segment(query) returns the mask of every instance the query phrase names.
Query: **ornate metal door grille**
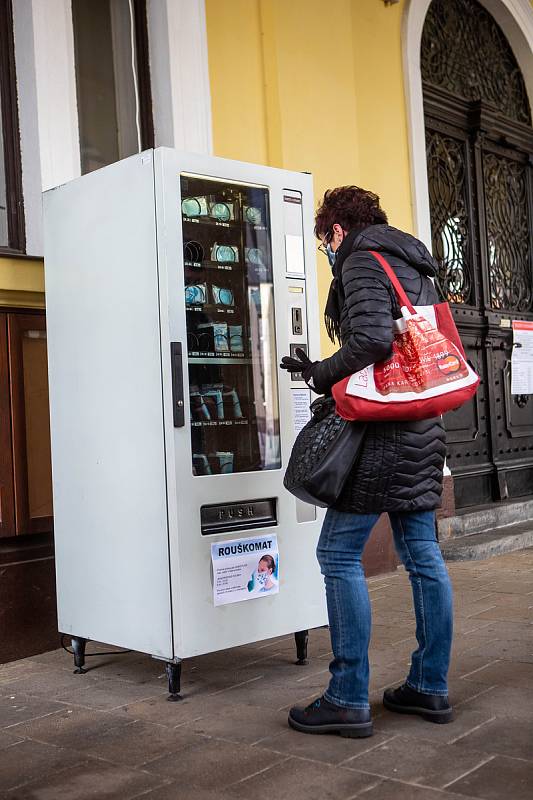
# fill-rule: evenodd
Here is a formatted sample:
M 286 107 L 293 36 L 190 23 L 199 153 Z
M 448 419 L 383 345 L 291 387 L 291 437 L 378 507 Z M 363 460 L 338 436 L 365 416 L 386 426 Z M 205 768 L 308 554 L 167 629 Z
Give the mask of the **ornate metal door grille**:
M 533 137 L 530 108 L 523 78 L 508 42 L 493 18 L 476 0 L 433 0 L 427 15 L 422 38 L 421 55 L 426 127 L 426 142 L 433 252 L 439 263 L 441 282 L 450 301 L 468 354 L 483 379 L 475 402 L 446 416 L 449 463 L 454 475 L 457 507 L 473 506 L 513 498 L 533 496 L 533 397 L 510 394 L 511 318 L 533 319 L 533 280 L 531 235 L 533 230 L 532 169 Z

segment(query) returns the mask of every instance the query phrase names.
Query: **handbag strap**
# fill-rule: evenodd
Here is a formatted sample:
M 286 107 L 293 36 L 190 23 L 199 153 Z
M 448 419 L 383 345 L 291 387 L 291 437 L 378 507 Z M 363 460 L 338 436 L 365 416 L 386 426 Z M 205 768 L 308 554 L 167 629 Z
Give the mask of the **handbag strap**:
M 374 256 L 389 278 L 395 290 L 400 303 L 400 307 L 406 307 L 411 314 L 416 314 L 416 310 L 409 299 L 398 278 L 392 267 L 384 257 L 379 253 L 375 251 L 369 251 L 372 256 Z

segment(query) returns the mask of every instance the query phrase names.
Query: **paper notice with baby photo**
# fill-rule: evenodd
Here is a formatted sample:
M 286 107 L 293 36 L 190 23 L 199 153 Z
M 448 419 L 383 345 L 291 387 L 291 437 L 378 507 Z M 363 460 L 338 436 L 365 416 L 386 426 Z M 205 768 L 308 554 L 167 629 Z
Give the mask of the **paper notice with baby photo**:
M 513 338 L 513 347 L 511 361 L 511 394 L 516 395 L 533 393 L 533 321 L 512 320 Z
M 219 542 L 211 544 L 211 554 L 213 573 L 213 589 L 214 605 L 217 606 L 277 594 L 279 590 L 279 555 L 276 535 Z

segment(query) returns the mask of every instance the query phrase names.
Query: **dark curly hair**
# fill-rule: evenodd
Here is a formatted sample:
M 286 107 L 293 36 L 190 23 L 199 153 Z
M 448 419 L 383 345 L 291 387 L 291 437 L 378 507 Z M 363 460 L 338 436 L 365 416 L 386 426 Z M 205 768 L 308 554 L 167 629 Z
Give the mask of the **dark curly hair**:
M 338 222 L 344 230 L 349 231 L 356 227 L 368 225 L 387 223 L 388 219 L 386 214 L 380 206 L 378 196 L 372 192 L 356 186 L 344 186 L 326 191 L 315 216 L 315 235 L 319 238 L 330 235 L 334 224 Z

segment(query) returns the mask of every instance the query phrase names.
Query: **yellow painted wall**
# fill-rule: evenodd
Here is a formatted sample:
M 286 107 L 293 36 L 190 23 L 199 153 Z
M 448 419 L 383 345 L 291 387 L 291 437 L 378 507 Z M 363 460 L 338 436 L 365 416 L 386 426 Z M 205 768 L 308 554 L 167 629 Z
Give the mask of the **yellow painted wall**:
M 378 193 L 393 225 L 411 230 L 412 226 L 407 129 L 402 73 L 401 24 L 404 2 L 388 7 L 376 0 L 206 0 L 209 64 L 212 100 L 214 147 L 216 155 L 313 173 L 317 203 L 326 188 L 353 182 Z M 320 303 L 324 305 L 330 278 L 327 262 L 318 256 Z M 332 349 L 324 330 L 321 343 L 324 355 Z
M 44 308 L 44 265 L 42 259 L 25 259 L 5 257 L 0 256 L 0 306 L 35 308 Z

